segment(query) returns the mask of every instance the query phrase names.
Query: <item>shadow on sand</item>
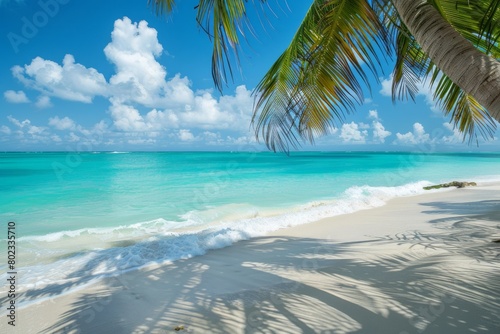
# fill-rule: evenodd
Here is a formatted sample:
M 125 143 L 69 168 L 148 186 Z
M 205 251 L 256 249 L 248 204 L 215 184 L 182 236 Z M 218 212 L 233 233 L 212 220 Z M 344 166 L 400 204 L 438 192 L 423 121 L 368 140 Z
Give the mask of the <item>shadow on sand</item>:
M 368 242 L 337 243 L 332 240 L 283 237 L 262 237 L 240 242 L 228 248 L 210 251 L 206 255 L 104 279 L 101 284 L 84 290 L 57 322 L 47 328 L 40 328 L 40 333 L 103 333 L 111 329 L 113 333 L 174 333 L 174 326 L 184 325 L 187 333 L 397 333 L 477 333 L 498 332 L 500 328 L 500 279 L 499 246 L 484 239 L 498 232 L 500 221 L 500 200 L 454 204 L 437 202 L 421 204 L 427 214 L 443 213 L 451 217 L 429 221 L 434 227 L 423 232 L 412 231 L 390 236 L 379 236 Z M 27 291 L 22 298 L 29 299 L 55 296 L 69 288 L 86 283 L 86 275 L 102 263 L 92 262 L 71 275 L 72 283 L 54 284 L 43 289 Z

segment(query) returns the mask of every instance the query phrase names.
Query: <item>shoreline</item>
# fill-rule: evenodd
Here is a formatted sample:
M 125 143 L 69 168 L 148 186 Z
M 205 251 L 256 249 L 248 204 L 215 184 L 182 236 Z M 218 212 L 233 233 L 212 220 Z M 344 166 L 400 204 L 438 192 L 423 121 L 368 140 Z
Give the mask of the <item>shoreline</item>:
M 175 332 L 174 327 L 182 324 L 186 332 L 241 333 L 266 330 L 287 333 L 307 332 L 344 333 L 437 333 L 451 330 L 455 333 L 500 329 L 500 270 L 498 244 L 489 243 L 500 230 L 500 182 L 467 188 L 432 192 L 414 196 L 393 198 L 386 205 L 275 231 L 265 236 L 239 242 L 224 248 L 208 251 L 205 255 L 161 265 L 152 265 L 114 277 L 105 278 L 96 283 L 57 297 L 47 288 L 36 296 L 50 299 L 18 309 L 18 322 L 14 331 L 4 318 L 0 324 L 0 331 L 4 333 L 40 333 L 59 332 L 98 333 L 114 332 L 155 333 Z

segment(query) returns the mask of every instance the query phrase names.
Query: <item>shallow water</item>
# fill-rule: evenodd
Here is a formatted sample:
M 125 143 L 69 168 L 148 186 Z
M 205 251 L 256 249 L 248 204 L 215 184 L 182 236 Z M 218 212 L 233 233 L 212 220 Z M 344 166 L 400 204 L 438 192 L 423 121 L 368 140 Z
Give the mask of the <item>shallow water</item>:
M 2 250 L 6 250 L 7 222 L 16 222 L 17 251 L 17 267 L 23 276 L 19 289 L 68 280 L 79 280 L 83 282 L 137 268 L 153 262 L 164 262 L 204 254 L 207 250 L 227 246 L 234 242 L 281 228 L 314 221 L 329 216 L 348 213 L 382 205 L 391 198 L 422 193 L 424 185 L 454 180 L 491 181 L 500 180 L 500 154 L 435 154 L 344 152 L 309 152 L 293 153 L 289 156 L 270 153 L 189 152 L 133 153 L 121 152 L 96 152 L 92 153 L 0 153 L 0 218 L 5 229 L 0 244 Z M 0 264 L 0 269 L 5 272 L 6 264 Z

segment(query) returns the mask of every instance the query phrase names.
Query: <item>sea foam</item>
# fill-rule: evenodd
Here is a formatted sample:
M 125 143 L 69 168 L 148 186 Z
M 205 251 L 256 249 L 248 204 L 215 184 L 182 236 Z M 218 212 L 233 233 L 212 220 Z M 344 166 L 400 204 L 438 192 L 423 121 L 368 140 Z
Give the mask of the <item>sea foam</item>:
M 222 221 L 216 224 L 210 224 L 190 219 L 193 213 L 185 216 L 186 220 L 181 222 L 168 221 L 163 219 L 112 228 L 96 228 L 54 233 L 42 236 L 25 237 L 18 240 L 24 251 L 38 252 L 38 263 L 18 269 L 23 273 L 23 279 L 18 288 L 19 292 L 39 290 L 47 286 L 54 290 L 58 287 L 65 287 L 60 293 L 74 289 L 103 277 L 117 275 L 155 263 L 160 264 L 205 254 L 208 250 L 222 248 L 239 241 L 264 235 L 269 232 L 284 228 L 310 223 L 328 217 L 351 213 L 384 205 L 389 200 L 396 197 L 411 196 L 423 193 L 423 187 L 431 184 L 423 181 L 396 187 L 381 187 L 359 186 L 349 188 L 340 197 L 330 200 L 312 202 L 284 210 L 274 215 L 265 214 L 260 215 L 250 210 L 248 218 L 241 217 L 232 221 Z M 182 232 L 174 231 L 182 227 Z M 21 306 L 28 301 L 21 301 Z

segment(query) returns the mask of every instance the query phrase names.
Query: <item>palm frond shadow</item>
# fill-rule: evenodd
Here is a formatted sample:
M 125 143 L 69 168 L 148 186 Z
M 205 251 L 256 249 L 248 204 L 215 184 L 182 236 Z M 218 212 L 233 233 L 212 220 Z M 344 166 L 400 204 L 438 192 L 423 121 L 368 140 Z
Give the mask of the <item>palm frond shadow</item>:
M 399 252 L 378 254 L 371 251 L 395 242 L 386 238 L 365 242 L 339 243 L 326 239 L 279 237 L 261 237 L 242 242 L 228 250 L 214 250 L 204 256 L 178 261 L 160 268 L 143 270 L 138 275 L 125 275 L 103 279 L 104 290 L 90 289 L 81 295 L 53 326 L 42 329 L 41 333 L 102 333 L 105 324 L 112 323 L 114 332 L 161 333 L 172 331 L 175 326 L 183 324 L 189 333 L 235 333 L 268 332 L 292 333 L 305 332 L 336 333 L 341 332 L 364 333 L 394 333 L 424 331 L 428 333 L 441 333 L 447 329 L 457 333 L 499 328 L 500 275 L 498 270 L 479 266 L 472 268 L 450 266 L 449 259 L 459 248 L 446 251 L 423 250 L 416 247 L 405 247 L 408 239 L 402 238 Z M 349 257 L 350 251 L 362 249 L 366 254 L 365 258 Z M 428 236 L 429 240 L 452 243 L 453 239 L 441 241 L 442 234 L 438 231 L 435 236 Z M 65 285 L 51 291 L 64 291 Z M 30 295 L 44 295 L 33 290 Z M 476 283 L 471 286 L 471 276 Z

